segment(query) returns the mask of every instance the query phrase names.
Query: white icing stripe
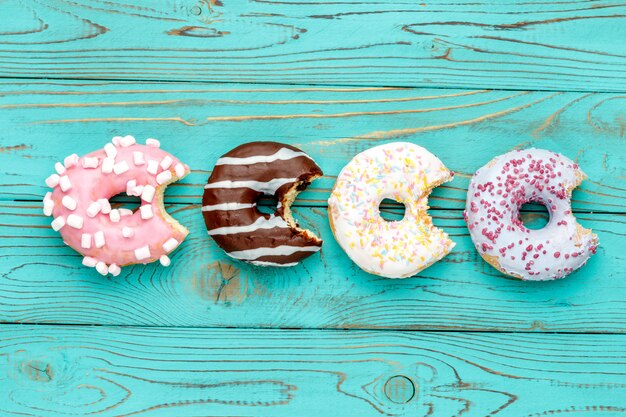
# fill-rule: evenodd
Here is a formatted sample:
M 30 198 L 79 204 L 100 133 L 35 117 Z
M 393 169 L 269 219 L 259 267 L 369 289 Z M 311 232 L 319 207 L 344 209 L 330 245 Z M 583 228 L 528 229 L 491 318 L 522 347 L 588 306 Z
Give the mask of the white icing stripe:
M 279 160 L 288 160 L 303 156 L 312 160 L 306 153 L 294 151 L 287 148 L 282 148 L 272 155 L 262 156 L 255 156 L 239 158 L 235 157 L 223 157 L 218 160 L 215 165 L 246 165 L 260 163 L 270 163 Z
M 226 211 L 231 210 L 237 210 L 241 209 L 252 208 L 256 206 L 256 203 L 236 203 L 224 203 L 212 205 L 207 205 L 202 207 L 202 211 L 209 211 L 222 210 Z
M 290 226 L 280 217 L 270 217 L 270 220 L 263 217 L 259 217 L 255 222 L 249 225 L 243 226 L 232 226 L 222 227 L 207 231 L 210 236 L 219 235 L 225 235 L 239 233 L 247 233 L 255 231 L 259 229 L 270 229 L 276 227 L 283 228 L 287 228 Z
M 229 180 L 206 184 L 204 188 L 207 189 L 218 189 L 222 188 L 226 189 L 235 188 L 248 188 L 256 191 L 265 193 L 270 195 L 275 194 L 277 189 L 286 184 L 297 182 L 297 178 L 276 178 L 267 182 L 249 181 L 229 181 Z
M 287 267 L 294 266 L 298 264 L 298 262 L 287 263 L 283 264 L 271 262 L 261 261 L 250 261 L 251 264 L 259 266 L 264 266 L 283 267 Z
M 307 246 L 303 247 L 283 245 L 274 248 L 264 247 L 239 251 L 227 252 L 228 255 L 236 259 L 245 260 L 254 260 L 264 256 L 285 256 L 294 254 L 294 253 L 303 251 L 310 252 L 315 252 L 320 250 L 320 246 Z

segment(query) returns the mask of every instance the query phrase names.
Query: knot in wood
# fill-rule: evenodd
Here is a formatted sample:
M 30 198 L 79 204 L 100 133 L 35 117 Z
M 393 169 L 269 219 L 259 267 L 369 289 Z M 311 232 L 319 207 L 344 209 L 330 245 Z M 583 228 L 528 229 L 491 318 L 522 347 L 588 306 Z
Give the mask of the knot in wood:
M 391 401 L 398 404 L 408 403 L 415 395 L 416 391 L 415 385 L 411 379 L 402 375 L 397 375 L 389 378 L 384 386 L 384 392 L 386 397 Z

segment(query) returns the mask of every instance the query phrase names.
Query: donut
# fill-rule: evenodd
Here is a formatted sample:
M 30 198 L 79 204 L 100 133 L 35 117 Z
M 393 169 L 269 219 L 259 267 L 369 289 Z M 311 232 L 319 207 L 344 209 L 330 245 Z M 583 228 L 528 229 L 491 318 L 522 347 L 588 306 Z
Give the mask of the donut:
M 360 268 L 369 273 L 390 278 L 404 278 L 414 275 L 447 255 L 455 245 L 444 232 L 434 226 L 428 212 L 428 196 L 433 188 L 452 179 L 453 175 L 436 156 L 419 146 L 404 141 L 373 147 L 355 156 L 340 172 L 329 199 L 329 219 L 334 236 L 339 244 L 347 254 Z M 384 198 L 392 199 L 405 205 L 405 215 L 401 221 L 387 221 L 380 216 L 379 205 Z
M 584 265 L 598 247 L 598 238 L 591 230 L 583 228 L 576 220 L 571 209 L 571 193 L 586 177 L 577 164 L 563 155 L 546 150 L 532 148 L 525 150 L 517 150 L 498 156 L 476 172 L 470 182 L 464 215 L 473 242 L 483 259 L 504 274 L 524 280 L 541 281 L 562 278 Z M 525 227 L 520 218 L 519 210 L 522 205 L 530 201 L 545 205 L 551 216 L 546 226 L 538 230 L 532 230 Z
M 303 259 L 320 250 L 322 242 L 313 232 L 300 228 L 292 215 L 290 207 L 299 192 L 305 189 L 314 180 L 322 175 L 321 169 L 306 153 L 292 146 L 275 142 L 253 142 L 236 147 L 218 159 L 205 187 L 202 203 L 202 212 L 209 235 L 230 257 L 256 265 L 285 267 L 295 265 Z M 278 201 L 274 214 L 263 214 L 257 207 L 257 201 L 263 196 L 272 196 Z
M 166 212 L 163 202 L 163 194 L 167 185 L 184 177 L 189 173 L 189 167 L 159 148 L 160 144 L 157 139 L 146 139 L 146 145 L 137 144 L 134 136 L 115 137 L 101 149 L 80 157 L 74 153 L 55 165 L 56 172 L 46 179 L 46 185 L 54 189 L 45 195 L 43 202 L 45 215 L 52 216 L 51 228 L 60 233 L 65 243 L 83 256 L 83 265 L 94 268 L 102 275 L 120 275 L 122 265 L 145 264 L 158 260 L 166 267 L 170 264 L 169 254 L 184 240 L 188 233 L 187 229 L 176 221 Z M 128 209 L 111 207 L 110 198 L 123 192 L 141 198 L 141 207 L 134 212 Z

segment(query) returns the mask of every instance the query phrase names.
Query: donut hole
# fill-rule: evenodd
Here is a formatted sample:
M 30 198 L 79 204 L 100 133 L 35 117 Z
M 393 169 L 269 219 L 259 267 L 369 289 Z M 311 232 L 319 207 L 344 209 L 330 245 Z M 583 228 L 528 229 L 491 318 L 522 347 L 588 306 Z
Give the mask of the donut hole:
M 539 230 L 545 227 L 548 223 L 550 219 L 550 214 L 546 206 L 539 202 L 529 202 L 522 205 L 519 210 L 519 218 L 525 228 L 532 230 Z
M 268 214 L 273 214 L 277 211 L 278 201 L 274 196 L 262 196 L 257 202 L 257 208 L 261 213 Z
M 380 216 L 385 220 L 390 222 L 393 221 L 399 221 L 403 219 L 405 215 L 405 205 L 394 200 L 393 199 L 385 198 L 380 203 L 378 208 Z
M 141 198 L 137 196 L 130 196 L 123 192 L 118 194 L 117 194 L 109 199 L 112 208 L 118 209 L 123 208 L 128 209 L 134 212 L 138 210 L 141 205 L 142 205 Z

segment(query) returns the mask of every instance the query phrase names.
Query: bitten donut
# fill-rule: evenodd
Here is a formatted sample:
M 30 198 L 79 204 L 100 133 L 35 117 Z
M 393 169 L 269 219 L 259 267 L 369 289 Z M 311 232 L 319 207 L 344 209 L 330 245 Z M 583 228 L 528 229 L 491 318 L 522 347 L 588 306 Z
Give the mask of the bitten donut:
M 409 143 L 399 142 L 374 147 L 355 156 L 343 169 L 339 175 L 329 200 L 329 220 L 336 240 L 354 262 L 366 272 L 390 278 L 402 278 L 414 275 L 447 255 L 455 245 L 444 232 L 434 227 L 428 213 L 428 196 L 433 188 L 452 179 L 453 175 L 439 159 L 422 147 Z M 380 202 L 386 198 L 393 199 L 405 205 L 405 217 L 400 221 L 387 221 L 380 216 L 379 209 Z
M 292 215 L 290 207 L 299 192 L 303 190 L 315 179 L 322 175 L 321 169 L 307 154 L 292 146 L 274 142 L 252 142 L 235 148 L 218 159 L 204 191 L 202 210 L 208 233 L 227 254 L 236 259 L 262 266 L 292 266 L 321 249 L 322 241 L 310 231 L 300 228 Z M 264 195 L 274 197 L 278 202 L 275 214 L 265 214 L 257 209 L 257 200 Z
M 184 177 L 189 173 L 189 167 L 170 154 L 160 149 L 159 140 L 147 138 L 146 145 L 137 144 L 133 136 L 113 137 L 115 138 L 101 149 L 81 157 L 74 154 L 55 164 L 56 173 L 46 178 L 46 184 L 54 190 L 44 197 L 44 214 L 53 217 L 52 228 L 60 233 L 65 243 L 84 256 L 82 264 L 96 269 L 101 274 L 119 275 L 122 266 L 139 263 L 144 264 L 158 260 L 165 266 L 171 264 L 168 255 L 187 237 L 188 231 L 167 213 L 163 204 L 163 192 L 167 185 Z M 108 199 L 122 192 L 141 198 L 141 207 L 134 212 L 125 208 L 112 209 Z
M 562 155 L 550 151 L 532 148 L 525 150 L 516 150 L 497 157 L 476 172 L 470 183 L 464 215 L 473 241 L 480 255 L 491 265 L 503 273 L 524 280 L 542 281 L 562 278 L 584 265 L 591 255 L 595 253 L 598 242 L 597 236 L 580 225 L 572 213 L 570 200 L 572 191 L 587 177 L 573 161 Z M 550 220 L 544 228 L 537 230 L 530 230 L 523 225 L 519 213 L 520 206 L 528 202 L 537 202 L 545 205 L 550 213 Z

